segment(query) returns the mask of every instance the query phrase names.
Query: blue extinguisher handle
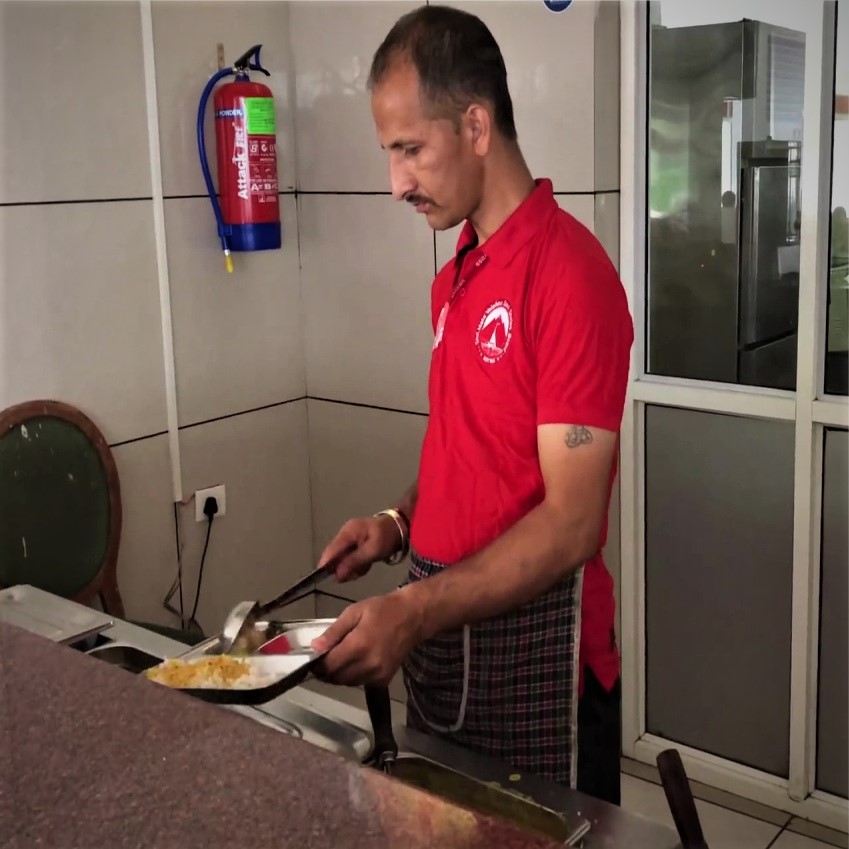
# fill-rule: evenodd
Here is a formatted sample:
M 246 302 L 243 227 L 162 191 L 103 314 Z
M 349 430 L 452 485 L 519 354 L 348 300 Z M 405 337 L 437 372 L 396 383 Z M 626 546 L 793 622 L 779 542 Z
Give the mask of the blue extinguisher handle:
M 224 251 L 228 252 L 229 248 L 225 226 L 217 194 L 212 180 L 207 157 L 204 127 L 205 117 L 208 100 L 216 84 L 222 79 L 235 73 L 233 68 L 225 68 L 220 70 L 209 79 L 202 93 L 199 103 L 197 117 L 197 140 L 200 162 L 209 197 L 212 205 L 217 224 L 218 234 Z

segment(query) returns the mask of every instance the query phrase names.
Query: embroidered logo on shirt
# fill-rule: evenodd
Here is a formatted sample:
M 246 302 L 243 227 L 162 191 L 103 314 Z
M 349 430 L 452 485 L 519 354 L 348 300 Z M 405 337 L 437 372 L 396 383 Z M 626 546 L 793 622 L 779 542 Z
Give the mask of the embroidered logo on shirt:
M 436 327 L 432 351 L 437 349 L 443 338 L 445 325 L 449 306 L 449 302 L 446 302 L 443 307 L 439 315 Z
M 500 300 L 490 305 L 484 313 L 477 328 L 476 339 L 476 345 L 484 363 L 494 363 L 500 360 L 506 352 L 512 335 L 512 309 L 508 301 Z

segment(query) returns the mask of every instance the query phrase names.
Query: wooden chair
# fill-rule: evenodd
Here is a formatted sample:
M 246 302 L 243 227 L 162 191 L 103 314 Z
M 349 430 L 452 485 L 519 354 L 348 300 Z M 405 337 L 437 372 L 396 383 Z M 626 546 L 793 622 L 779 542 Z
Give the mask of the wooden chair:
M 89 606 L 97 599 L 106 614 L 124 619 L 124 607 L 117 582 L 117 563 L 122 525 L 122 507 L 119 477 L 111 450 L 97 426 L 78 409 L 59 401 L 39 400 L 15 405 L 0 412 L 0 587 L 28 584 Z M 199 635 L 158 625 L 137 623 L 186 643 L 197 643 Z

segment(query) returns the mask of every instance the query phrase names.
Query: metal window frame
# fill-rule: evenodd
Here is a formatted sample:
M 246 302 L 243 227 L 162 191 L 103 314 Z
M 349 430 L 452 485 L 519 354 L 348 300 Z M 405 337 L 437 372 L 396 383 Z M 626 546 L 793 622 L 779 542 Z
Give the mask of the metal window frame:
M 651 404 L 795 422 L 793 585 L 791 668 L 790 770 L 786 780 L 689 747 L 677 745 L 691 778 L 834 828 L 845 829 L 849 802 L 815 788 L 817 684 L 823 435 L 825 426 L 849 427 L 849 399 L 823 394 L 828 239 L 831 185 L 831 124 L 833 120 L 834 38 L 836 0 L 824 0 L 821 64 L 813 51 L 806 51 L 803 148 L 808 154 L 802 172 L 802 228 L 796 392 L 788 392 L 656 376 L 645 373 L 646 320 L 645 254 L 646 236 L 646 142 L 649 3 L 644 0 L 621 0 L 621 40 L 620 269 L 636 328 L 628 392 L 621 430 L 620 476 L 622 704 L 623 755 L 651 764 L 670 741 L 646 733 L 645 692 L 645 406 Z

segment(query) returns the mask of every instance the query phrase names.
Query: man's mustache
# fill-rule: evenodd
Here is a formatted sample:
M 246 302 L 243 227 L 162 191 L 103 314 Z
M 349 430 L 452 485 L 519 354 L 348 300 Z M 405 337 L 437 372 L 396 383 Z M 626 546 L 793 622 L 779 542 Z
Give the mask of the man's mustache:
M 416 205 L 425 204 L 435 205 L 433 201 L 429 198 L 421 195 L 411 194 L 406 197 L 405 200 L 412 205 Z

